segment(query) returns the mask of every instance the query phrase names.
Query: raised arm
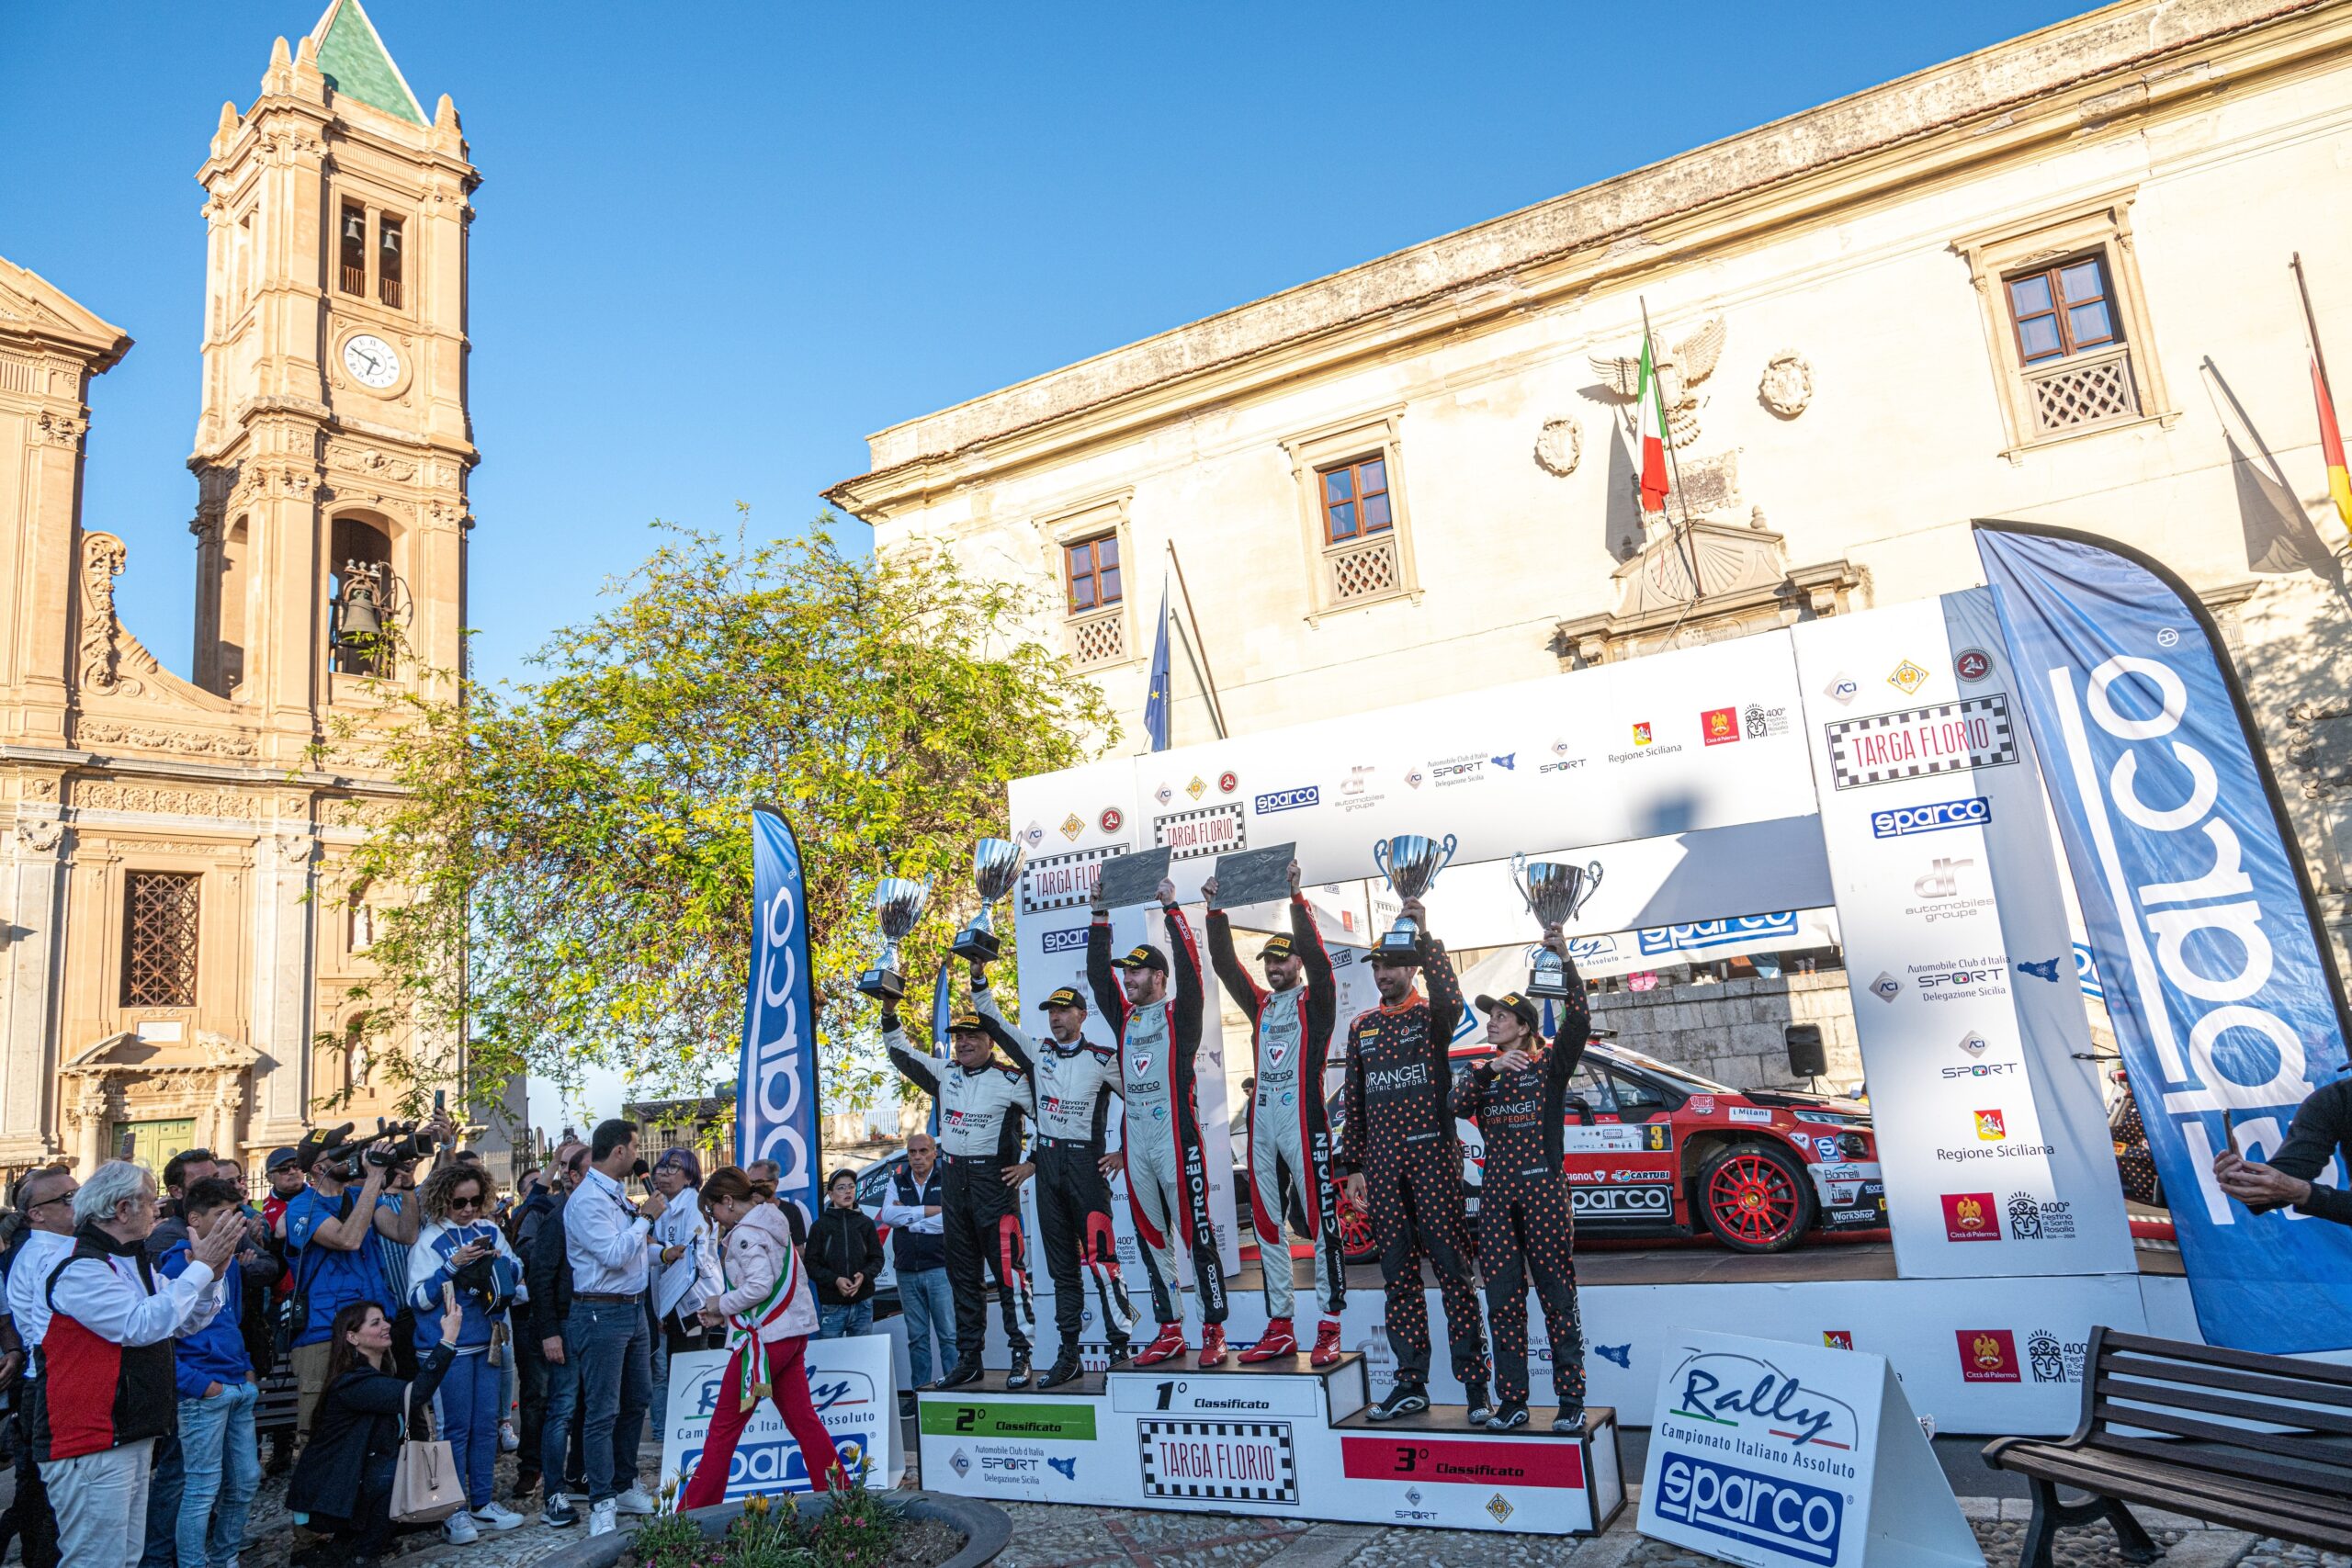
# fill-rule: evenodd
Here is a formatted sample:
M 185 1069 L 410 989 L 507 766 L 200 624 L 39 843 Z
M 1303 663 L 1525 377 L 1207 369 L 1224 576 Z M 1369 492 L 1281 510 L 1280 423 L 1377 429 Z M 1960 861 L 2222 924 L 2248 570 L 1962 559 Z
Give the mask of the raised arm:
M 982 976 L 978 979 L 973 992 L 974 1009 L 992 1041 L 1011 1059 L 1034 1081 L 1036 1046 L 1033 1039 L 1005 1019 Z
M 1234 944 L 1229 919 L 1223 910 L 1210 908 L 1206 915 L 1206 936 L 1211 965 L 1227 993 L 1239 1009 L 1254 1021 L 1264 1000 L 1264 994 L 1239 958 Z
M 1467 1009 L 1449 956 L 1442 942 L 1424 931 L 1422 938 L 1422 964 L 1428 989 L 1430 1014 L 1429 1043 L 1438 1070 L 1443 1073 L 1450 1059 L 1452 1043 Z
M 1197 1052 L 1201 1041 L 1205 1010 L 1204 984 L 1197 945 L 1189 922 L 1180 906 L 1171 901 L 1164 905 L 1174 999 L 1170 1011 L 1174 1049 L 1189 1059 Z
M 1334 967 L 1312 908 L 1302 894 L 1294 890 L 1290 909 L 1294 951 L 1303 959 L 1307 1011 L 1306 1063 L 1318 1093 L 1336 1020 L 1337 997 Z
M 939 1093 L 938 1065 L 933 1057 L 917 1053 L 909 1047 L 895 1010 L 886 1004 L 883 1014 L 884 1042 L 890 1061 L 902 1077 L 935 1098 Z
M 1097 1011 L 1102 1016 L 1115 1038 L 1122 1036 L 1130 1011 L 1125 995 L 1112 966 L 1110 918 L 1107 908 L 1097 906 L 1093 910 L 1086 944 L 1086 976 Z

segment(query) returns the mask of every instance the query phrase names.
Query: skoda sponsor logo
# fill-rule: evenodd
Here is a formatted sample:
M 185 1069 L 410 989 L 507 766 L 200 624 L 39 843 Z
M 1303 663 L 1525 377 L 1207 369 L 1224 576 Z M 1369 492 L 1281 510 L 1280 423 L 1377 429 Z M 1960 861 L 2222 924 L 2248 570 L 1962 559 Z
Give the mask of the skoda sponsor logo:
M 1884 809 L 1871 814 L 1871 822 L 1873 838 L 1884 839 L 1962 827 L 1986 825 L 1992 820 L 1989 797 L 1975 796 L 1917 807 Z
M 1320 801 L 1320 786 L 1306 785 L 1275 790 L 1255 795 L 1253 802 L 1254 809 L 1260 816 L 1317 806 Z

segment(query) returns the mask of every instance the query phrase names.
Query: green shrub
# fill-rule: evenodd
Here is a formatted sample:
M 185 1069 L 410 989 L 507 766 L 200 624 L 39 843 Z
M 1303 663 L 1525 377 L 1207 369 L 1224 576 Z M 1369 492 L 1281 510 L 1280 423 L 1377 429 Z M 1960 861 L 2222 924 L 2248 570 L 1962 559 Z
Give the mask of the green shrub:
M 837 1466 L 829 1507 L 810 1533 L 808 1544 L 819 1568 L 883 1568 L 889 1561 L 900 1521 L 898 1510 L 882 1502 L 879 1495 L 860 1485 L 849 1485 Z

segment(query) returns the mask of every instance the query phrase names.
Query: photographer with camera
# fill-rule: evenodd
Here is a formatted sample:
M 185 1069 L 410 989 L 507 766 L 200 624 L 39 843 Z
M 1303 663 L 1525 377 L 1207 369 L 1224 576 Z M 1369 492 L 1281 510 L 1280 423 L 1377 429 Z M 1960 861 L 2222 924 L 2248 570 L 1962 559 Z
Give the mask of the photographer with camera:
M 421 1130 L 392 1127 L 364 1144 L 347 1142 L 349 1123 L 322 1138 L 313 1131 L 301 1141 L 310 1151 L 307 1189 L 289 1201 L 280 1224 L 295 1279 L 279 1328 L 299 1382 L 297 1429 L 306 1438 L 326 1380 L 333 1319 L 343 1307 L 356 1302 L 374 1303 L 392 1316 L 401 1301 L 387 1276 L 383 1243 L 406 1247 L 416 1240 L 419 1216 L 383 1191 L 394 1163 L 421 1156 L 447 1135 L 441 1122 Z
M 466 1486 L 469 1510 L 446 1520 L 443 1533 L 453 1544 L 471 1543 L 482 1528 L 502 1532 L 523 1525 L 524 1515 L 499 1506 L 494 1500 L 494 1471 L 503 1404 L 503 1378 L 499 1331 L 524 1289 L 522 1266 L 487 1213 L 489 1181 L 477 1166 L 451 1161 L 436 1169 L 417 1193 L 424 1223 L 411 1254 L 407 1300 L 416 1314 L 415 1345 L 421 1359 L 445 1341 L 434 1311 L 453 1290 L 461 1314 L 454 1358 L 434 1400 L 437 1431 L 451 1446 L 453 1461 Z

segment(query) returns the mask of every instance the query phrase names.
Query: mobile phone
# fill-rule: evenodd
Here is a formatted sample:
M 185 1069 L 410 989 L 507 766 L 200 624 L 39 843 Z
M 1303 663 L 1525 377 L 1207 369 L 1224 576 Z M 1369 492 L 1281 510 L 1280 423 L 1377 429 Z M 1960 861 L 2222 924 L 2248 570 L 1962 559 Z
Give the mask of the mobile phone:
M 134 1158 L 136 1146 L 136 1134 L 127 1129 L 119 1134 L 117 1158 L 125 1161 L 129 1161 Z
M 2240 1141 L 2240 1135 L 2231 1111 L 2225 1107 L 2223 1111 L 2225 1135 L 2232 1153 L 2243 1159 L 2246 1157 Z
M 446 1090 L 435 1089 L 434 1095 L 434 1107 L 436 1117 L 446 1112 Z

